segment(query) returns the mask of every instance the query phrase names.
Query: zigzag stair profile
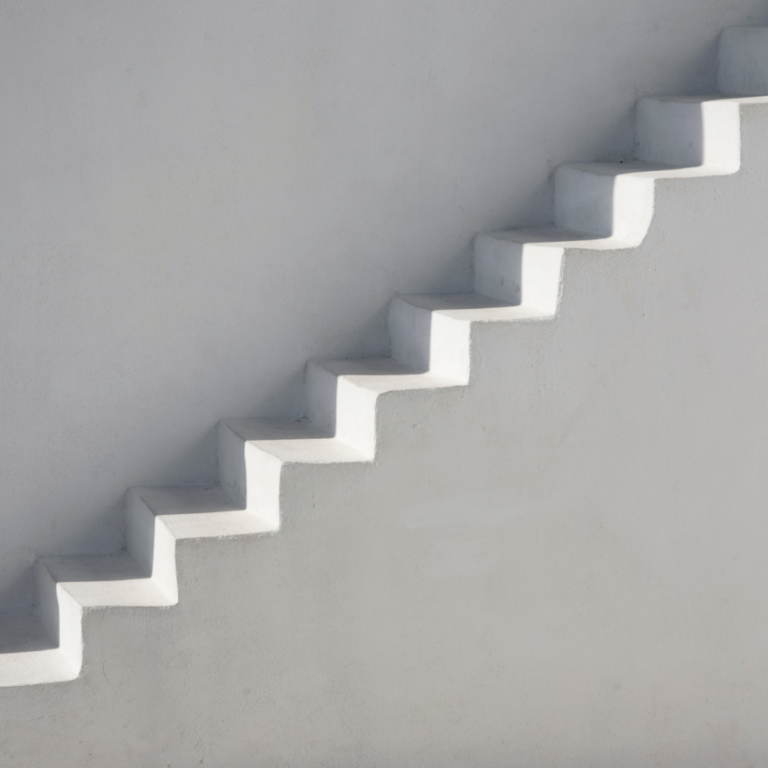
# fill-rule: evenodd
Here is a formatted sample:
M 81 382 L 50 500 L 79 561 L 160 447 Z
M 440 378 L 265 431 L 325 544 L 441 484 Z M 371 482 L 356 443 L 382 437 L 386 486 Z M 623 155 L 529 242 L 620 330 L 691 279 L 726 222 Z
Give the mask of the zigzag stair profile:
M 330 464 L 376 461 L 378 398 L 416 390 L 467 386 L 471 373 L 471 330 L 473 323 L 545 321 L 557 316 L 564 253 L 569 249 L 612 251 L 635 248 L 643 240 L 653 217 L 656 181 L 737 173 L 740 166 L 741 115 L 752 106 L 768 102 L 768 28 L 744 27 L 725 30 L 721 36 L 718 83 L 720 95 L 672 98 L 642 98 L 637 105 L 637 149 L 635 162 L 610 164 L 591 163 L 561 166 L 555 173 L 555 224 L 551 229 L 510 231 L 479 236 L 475 243 L 475 293 L 464 295 L 397 297 L 389 309 L 392 358 L 310 363 L 306 376 L 307 418 L 297 422 L 269 423 L 246 420 L 224 421 L 219 428 L 220 488 L 137 488 L 130 491 L 126 502 L 127 552 L 112 556 L 43 558 L 35 565 L 39 595 L 36 615 L 0 618 L 0 686 L 17 686 L 72 680 L 81 674 L 83 663 L 83 616 L 86 611 L 118 606 L 167 607 L 177 604 L 176 544 L 181 540 L 260 535 L 279 531 L 282 468 L 292 464 Z

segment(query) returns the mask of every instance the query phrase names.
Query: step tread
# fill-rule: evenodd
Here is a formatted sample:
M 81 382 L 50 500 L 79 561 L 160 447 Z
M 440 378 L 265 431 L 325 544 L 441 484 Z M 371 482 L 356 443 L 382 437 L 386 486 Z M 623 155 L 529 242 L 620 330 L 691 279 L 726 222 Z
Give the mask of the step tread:
M 399 295 L 396 300 L 403 301 L 413 306 L 459 320 L 473 322 L 484 322 L 509 321 L 546 318 L 551 317 L 551 312 L 527 305 L 512 305 L 475 293 L 463 294 L 433 295 Z
M 663 96 L 651 95 L 642 97 L 642 100 L 677 103 L 696 104 L 710 103 L 714 102 L 731 103 L 739 105 L 763 105 L 768 104 L 768 96 L 737 96 L 720 93 L 708 93 L 710 94 L 692 95 L 673 95 Z
M 696 95 L 683 94 L 679 95 L 652 95 L 640 97 L 643 100 L 665 102 L 697 104 L 714 101 L 735 101 L 737 100 L 716 92 Z
M 74 679 L 77 675 L 73 666 L 63 651 L 58 648 L 45 630 L 42 621 L 36 613 L 2 613 L 0 617 L 0 687 L 7 687 L 65 681 Z
M 665 164 L 640 161 L 616 162 L 582 162 L 566 163 L 559 167 L 574 169 L 598 175 L 612 176 L 619 175 L 644 175 L 661 173 L 677 169 L 677 167 Z
M 675 95 L 666 95 L 662 96 L 656 95 L 642 96 L 642 100 L 678 103 L 697 104 L 718 102 L 750 105 L 751 104 L 768 104 L 768 96 L 737 96 L 714 92 L 706 94 L 690 95 L 681 94 Z
M 57 648 L 50 649 L 10 652 L 3 651 L 0 657 L 0 688 L 46 684 L 74 680 L 78 674 L 71 662 L 63 651 Z
M 126 554 L 106 556 L 85 556 L 44 558 L 43 563 L 54 581 L 62 587 L 84 608 L 123 606 L 165 606 L 175 604 L 155 581 L 144 572 L 133 558 Z
M 755 96 L 725 97 L 728 101 L 733 101 L 746 106 L 755 105 L 757 106 L 762 105 L 768 105 L 768 96 L 764 95 Z
M 252 419 L 228 419 L 224 423 L 242 439 L 286 463 L 304 463 L 327 464 L 366 462 L 371 461 L 367 455 L 307 421 L 291 421 L 275 422 Z
M 704 93 L 692 95 L 680 94 L 670 96 L 642 96 L 641 101 L 661 101 L 674 104 L 710 104 L 714 102 L 729 104 L 768 104 L 768 96 L 729 96 L 723 93 Z
M 342 377 L 353 384 L 379 394 L 388 392 L 456 387 L 460 384 L 454 379 L 425 372 L 417 372 L 391 358 L 363 358 L 363 359 L 318 361 L 314 363 L 338 377 Z
M 274 524 L 255 514 L 239 507 L 233 503 L 220 487 L 158 487 L 156 488 L 137 488 L 133 489 L 156 516 L 160 518 L 176 539 L 220 538 L 265 533 L 274 530 Z
M 526 228 L 507 230 L 485 233 L 480 236 L 523 245 L 529 244 L 544 247 L 563 249 L 602 250 L 604 251 L 634 248 L 633 244 L 609 237 L 596 237 L 595 235 L 557 227 L 547 227 L 543 228 Z
M 613 162 L 567 163 L 559 167 L 574 170 L 587 174 L 609 177 L 630 176 L 641 179 L 655 180 L 693 178 L 732 174 L 732 170 L 718 166 L 710 165 L 684 166 L 675 166 L 637 161 L 623 163 Z

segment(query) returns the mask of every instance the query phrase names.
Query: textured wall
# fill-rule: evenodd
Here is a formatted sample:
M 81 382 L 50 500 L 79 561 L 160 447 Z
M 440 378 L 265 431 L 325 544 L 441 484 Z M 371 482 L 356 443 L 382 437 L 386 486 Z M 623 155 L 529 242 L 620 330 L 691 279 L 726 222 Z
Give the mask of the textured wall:
M 385 350 L 384 308 L 395 292 L 462 290 L 470 284 L 469 241 L 476 231 L 550 218 L 549 174 L 560 161 L 627 156 L 632 150 L 631 109 L 637 95 L 705 91 L 714 83 L 716 34 L 727 24 L 768 22 L 763 0 L 529 0 L 241 1 L 7 2 L 0 4 L 0 189 L 2 273 L 0 303 L 0 606 L 20 605 L 32 599 L 30 566 L 40 554 L 113 551 L 122 545 L 122 497 L 128 485 L 204 481 L 214 477 L 213 428 L 219 417 L 298 413 L 303 363 L 308 358 Z
M 83 676 L 67 683 L 0 688 L 0 764 L 5 768 L 360 768 L 739 768 L 768 766 L 768 560 L 765 556 L 768 446 L 768 324 L 765 193 L 768 176 L 768 99 L 749 108 L 743 123 L 744 166 L 738 174 L 657 182 L 656 212 L 646 239 L 637 250 L 569 250 L 564 258 L 560 314 L 548 320 L 475 324 L 470 386 L 394 392 L 379 399 L 376 463 L 296 464 L 284 468 L 280 533 L 259 537 L 177 542 L 179 604 L 169 609 L 116 607 L 84 613 Z M 358 398 L 345 397 L 346 409 L 367 422 L 358 389 Z M 448 349 L 467 351 L 456 332 Z

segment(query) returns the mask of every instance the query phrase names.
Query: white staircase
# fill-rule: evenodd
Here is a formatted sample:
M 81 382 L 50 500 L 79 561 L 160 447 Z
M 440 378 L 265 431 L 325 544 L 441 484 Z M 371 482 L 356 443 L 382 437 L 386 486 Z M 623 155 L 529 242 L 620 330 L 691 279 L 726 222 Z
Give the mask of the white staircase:
M 84 621 L 91 613 L 118 608 L 167 609 L 188 598 L 177 574 L 177 549 L 181 542 L 241 537 L 257 550 L 266 536 L 281 536 L 281 509 L 292 482 L 309 483 L 318 474 L 293 472 L 297 466 L 313 465 L 317 473 L 346 464 L 368 465 L 376 472 L 379 441 L 391 418 L 420 404 L 435 391 L 465 389 L 473 375 L 473 342 L 479 325 L 551 322 L 557 315 L 562 291 L 570 290 L 563 267 L 568 252 L 590 252 L 611 259 L 642 244 L 662 200 L 658 192 L 685 180 L 737 174 L 740 170 L 742 121 L 752 112 L 762 120 L 768 140 L 768 28 L 732 28 L 722 33 L 718 96 L 642 98 L 637 105 L 637 159 L 626 163 L 565 165 L 556 170 L 554 228 L 538 230 L 515 230 L 477 236 L 475 244 L 475 293 L 467 295 L 401 296 L 392 301 L 389 317 L 392 358 L 310 362 L 306 377 L 306 419 L 294 422 L 224 421 L 219 428 L 220 488 L 136 488 L 129 491 L 126 508 L 127 552 L 110 557 L 42 558 L 36 566 L 39 597 L 36 616 L 8 617 L 0 630 L 0 687 L 30 686 L 71 681 L 83 675 L 84 652 L 99 627 Z M 186 587 L 191 589 L 195 579 L 187 574 Z

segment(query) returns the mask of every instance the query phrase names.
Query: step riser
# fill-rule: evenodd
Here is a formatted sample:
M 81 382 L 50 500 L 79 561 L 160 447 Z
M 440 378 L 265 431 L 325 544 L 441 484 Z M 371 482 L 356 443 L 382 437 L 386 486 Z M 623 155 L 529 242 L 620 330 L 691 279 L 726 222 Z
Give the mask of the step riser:
M 612 175 L 589 172 L 573 166 L 561 166 L 555 172 L 555 222 L 558 227 L 600 237 L 612 237 L 629 245 L 637 245 L 642 241 L 649 228 L 654 209 L 654 183 L 652 179 L 634 177 L 630 175 Z
M 267 453 L 248 443 L 244 443 L 244 461 L 246 472 L 246 485 L 248 489 L 246 509 L 270 522 L 273 530 L 278 530 L 280 523 L 281 489 L 283 466 L 283 462 L 278 458 Z
M 636 126 L 637 156 L 642 161 L 680 166 L 712 166 L 736 172 L 740 164 L 740 113 L 738 104 L 726 102 L 689 102 L 648 98 L 643 98 L 637 103 Z
M 218 442 L 218 461 L 219 479 L 222 487 L 235 504 L 247 509 L 248 501 L 248 492 L 247 475 L 245 463 L 245 450 L 244 441 L 224 422 L 219 422 L 217 436 Z
M 338 376 L 316 363 L 310 363 L 307 368 L 306 386 L 307 404 L 307 415 L 312 423 L 369 456 L 375 454 L 376 436 L 376 393 L 355 385 L 343 376 Z
M 130 490 L 126 502 L 126 518 L 128 551 L 141 567 L 144 572 L 153 579 L 168 596 L 173 603 L 178 602 L 178 590 L 176 564 L 176 541 L 165 525 L 146 504 L 136 491 Z
M 337 376 L 316 363 L 308 363 L 306 371 L 305 387 L 306 405 L 306 415 L 313 424 L 329 434 L 333 435 L 337 433 Z
M 225 422 L 220 422 L 218 430 L 218 450 L 220 483 L 234 503 L 255 514 L 272 524 L 275 531 L 279 528 L 280 516 L 280 491 L 283 462 L 246 441 Z
M 768 95 L 768 28 L 746 27 L 735 27 L 724 30 L 720 36 L 719 55 L 718 88 L 725 94 L 747 96 Z
M 431 364 L 430 356 L 432 325 L 432 312 L 415 306 L 400 298 L 396 298 L 390 303 L 388 319 L 392 357 L 407 366 L 419 371 L 428 371 Z
M 59 643 L 60 623 L 58 597 L 56 591 L 56 585 L 44 564 L 44 560 L 39 560 L 35 567 L 35 573 L 37 592 L 37 610 L 46 631 L 54 643 Z
M 475 240 L 474 249 L 475 291 L 479 293 L 515 306 L 522 305 L 541 309 L 544 314 L 555 315 L 558 305 L 562 272 L 563 249 L 541 246 L 530 243 L 524 244 L 499 239 L 491 235 L 480 235 Z
M 75 674 L 79 674 L 82 665 L 83 653 L 83 636 L 82 629 L 83 609 L 66 590 L 63 586 L 55 581 L 45 564 L 45 560 L 41 559 L 36 565 L 35 569 L 38 597 L 38 611 L 44 626 L 51 638 L 59 647 L 69 661 Z
M 391 303 L 389 313 L 389 326 L 393 358 L 414 370 L 425 371 L 463 383 L 468 383 L 470 366 L 470 323 L 452 318 L 431 310 L 413 305 L 406 300 L 397 298 Z

